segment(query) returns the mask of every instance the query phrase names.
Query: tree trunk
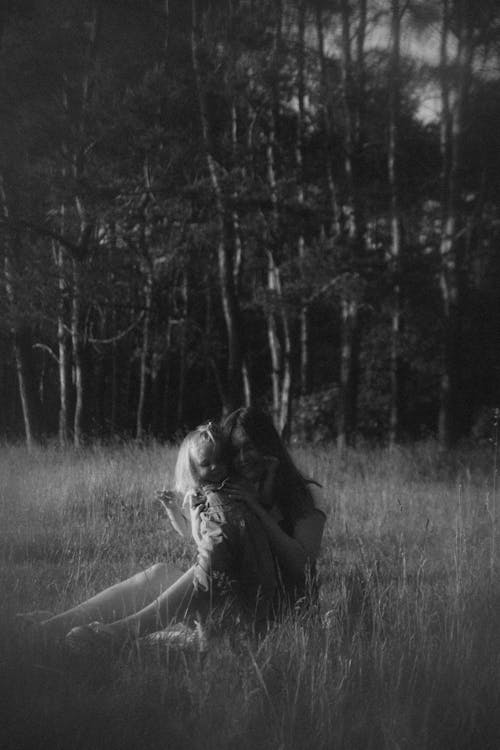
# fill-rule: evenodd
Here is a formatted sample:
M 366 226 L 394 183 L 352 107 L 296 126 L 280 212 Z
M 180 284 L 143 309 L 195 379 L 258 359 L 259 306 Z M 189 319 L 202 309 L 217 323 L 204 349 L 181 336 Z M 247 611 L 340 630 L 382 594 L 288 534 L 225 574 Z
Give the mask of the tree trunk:
M 268 302 L 266 311 L 267 329 L 271 363 L 272 413 L 275 425 L 279 429 L 280 414 L 281 346 L 278 331 L 276 312 L 275 263 L 273 246 L 277 237 L 279 226 L 278 203 L 275 160 L 276 127 L 279 114 L 279 89 L 278 78 L 279 62 L 278 58 L 281 45 L 282 7 L 280 0 L 276 0 L 275 4 L 276 20 L 275 18 L 272 80 L 272 99 L 269 111 L 269 130 L 266 148 L 267 166 L 267 176 L 272 209 L 271 214 L 271 234 L 267 256 L 267 278 Z
M 182 306 L 180 327 L 179 356 L 179 376 L 178 397 L 177 420 L 177 426 L 178 430 L 183 424 L 184 420 L 184 399 L 186 379 L 187 332 L 187 326 L 189 310 L 189 288 L 187 271 L 185 269 L 181 286 L 182 294 Z
M 82 445 L 82 422 L 84 391 L 83 374 L 82 351 L 81 309 L 81 271 L 78 260 L 72 259 L 72 297 L 71 320 L 72 357 L 73 361 L 73 381 L 75 392 L 75 402 L 73 422 L 73 442 L 75 447 L 78 448 Z
M 276 425 L 282 435 L 286 437 L 289 430 L 291 414 L 291 399 L 292 377 L 291 364 L 292 349 L 290 327 L 288 314 L 283 298 L 279 269 L 276 263 L 273 251 L 269 249 L 267 253 L 267 279 L 268 301 L 266 314 L 267 320 L 267 329 L 271 360 L 271 377 L 273 400 L 273 416 Z M 277 199 L 274 169 L 274 152 L 272 148 L 268 148 L 268 174 L 275 217 L 274 223 L 277 224 Z M 282 342 L 279 333 L 279 322 L 281 324 Z
M 16 295 L 14 290 L 12 261 L 10 256 L 11 250 L 9 240 L 4 243 L 4 283 L 11 321 L 10 329 L 12 338 L 12 342 L 23 420 L 26 444 L 28 451 L 32 450 L 34 443 L 34 434 L 27 379 L 27 369 L 19 339 L 19 328 L 17 324 Z M 3 178 L 0 174 L 0 198 L 3 217 L 8 219 L 10 214 L 5 192 Z
M 342 32 L 342 89 L 345 121 L 344 130 L 344 166 L 346 178 L 346 200 L 347 216 L 343 217 L 343 226 L 347 225 L 347 234 L 351 249 L 356 237 L 356 225 L 354 211 L 354 190 L 353 167 L 354 133 L 352 100 L 354 93 L 352 70 L 351 41 L 350 8 L 347 0 L 341 0 Z M 349 299 L 345 291 L 340 289 L 341 300 L 340 335 L 339 400 L 337 420 L 337 447 L 340 452 L 344 451 L 350 438 L 350 373 L 353 345 L 352 339 L 357 317 L 357 308 L 355 302 Z
M 348 293 L 343 293 L 341 300 L 341 332 L 339 392 L 339 400 L 337 418 L 337 449 L 342 453 L 352 440 L 352 427 L 354 420 L 352 410 L 354 401 L 352 392 L 354 375 L 353 368 L 353 363 L 356 353 L 356 335 L 358 308 L 358 303 L 357 299 L 349 297 Z
M 82 196 L 78 193 L 75 198 L 75 206 L 79 221 L 78 257 L 72 258 L 72 289 L 71 330 L 73 365 L 73 377 L 75 392 L 75 405 L 73 423 L 73 442 L 76 448 L 81 446 L 83 435 L 82 425 L 84 398 L 84 383 L 82 349 L 83 344 L 82 315 L 81 265 L 84 261 L 93 229 L 93 223 L 89 220 Z M 79 140 L 72 156 L 73 168 L 73 176 L 77 185 L 85 178 L 86 145 L 85 140 L 86 118 L 92 94 L 94 79 L 91 72 L 91 66 L 96 57 L 99 14 L 98 4 L 91 3 L 91 17 L 84 27 L 88 36 L 84 70 L 82 75 L 80 107 L 78 112 L 77 129 Z M 63 92 L 64 99 L 69 100 L 67 92 Z
M 399 0 L 391 0 L 391 28 L 392 44 L 389 77 L 389 132 L 388 155 L 388 175 L 390 194 L 390 222 L 391 234 L 390 263 L 393 279 L 392 292 L 390 366 L 390 408 L 389 445 L 394 446 L 399 436 L 399 411 L 400 389 L 399 381 L 400 365 L 400 339 L 401 317 L 400 285 L 401 223 L 399 200 L 398 160 L 400 96 L 400 39 L 401 13 Z
M 298 64 L 297 68 L 298 80 L 298 106 L 295 151 L 297 194 L 297 201 L 300 209 L 304 206 L 304 165 L 303 142 L 305 107 L 305 34 L 306 6 L 305 1 L 301 0 L 299 5 L 298 36 Z M 305 395 L 308 389 L 309 347 L 309 325 L 307 295 L 303 294 L 300 306 L 299 317 L 300 358 L 299 377 L 299 387 L 301 395 Z M 299 263 L 303 276 L 306 252 L 305 240 L 303 232 L 299 231 L 297 242 L 297 248 Z M 304 211 L 300 211 L 302 217 Z
M 328 89 L 327 71 L 325 58 L 324 43 L 323 17 L 320 2 L 316 7 L 316 22 L 321 81 L 323 126 L 325 135 L 325 170 L 328 201 L 328 216 L 327 236 L 336 238 L 341 232 L 341 215 L 338 198 L 338 192 L 334 177 L 332 148 L 333 128 L 332 98 Z
M 271 215 L 267 254 L 267 280 L 268 302 L 266 308 L 267 330 L 271 362 L 271 379 L 273 403 L 272 412 L 275 425 L 285 439 L 289 434 L 291 414 L 292 372 L 292 349 L 289 316 L 283 298 L 279 268 L 276 258 L 276 245 L 279 240 L 279 216 L 276 171 L 276 147 L 277 129 L 280 107 L 279 76 L 279 62 L 281 51 L 283 8 L 281 0 L 275 0 L 275 14 L 272 85 L 272 98 L 269 113 L 269 131 L 266 149 L 268 186 L 271 205 Z
M 441 377 L 439 422 L 438 429 L 440 442 L 447 446 L 453 445 L 460 435 L 460 400 L 459 395 L 461 376 L 460 354 L 461 344 L 461 306 L 459 278 L 461 261 L 460 257 L 461 241 L 459 235 L 462 147 L 464 124 L 464 109 L 470 81 L 473 59 L 472 32 L 464 12 L 463 2 L 457 4 L 459 12 L 456 20 L 457 38 L 457 49 L 454 64 L 455 71 L 454 84 L 450 86 L 448 51 L 448 42 L 451 24 L 451 9 L 449 0 L 443 0 L 441 39 L 441 154 L 442 164 L 441 187 L 441 208 L 442 212 L 440 249 L 441 259 L 440 285 L 442 297 L 444 321 L 443 368 Z
M 231 214 L 234 248 L 234 260 L 233 267 L 234 279 L 233 281 L 236 295 L 239 295 L 241 290 L 241 282 L 243 258 L 243 245 L 241 235 L 239 212 L 233 207 Z M 233 101 L 231 108 L 231 134 L 232 156 L 232 164 L 234 170 L 238 167 L 238 120 L 236 107 Z M 235 206 L 238 196 L 236 186 L 232 196 Z M 243 177 L 246 176 L 244 167 L 242 170 Z
M 18 332 L 13 330 L 13 348 L 20 396 L 25 434 L 26 444 L 28 451 L 32 450 L 34 443 L 34 431 L 32 425 L 32 419 L 27 382 L 27 369 L 21 347 L 19 343 Z
M 243 389 L 244 393 L 244 405 L 249 408 L 253 402 L 252 388 L 249 370 L 248 365 L 246 360 L 244 360 L 242 366 Z
M 283 332 L 282 363 L 282 378 L 281 387 L 280 410 L 278 426 L 280 434 L 285 440 L 289 440 L 290 436 L 292 407 L 292 345 L 288 314 L 284 304 L 279 269 L 275 266 L 275 286 L 278 296 Z
M 171 386 L 171 369 L 172 347 L 172 321 L 169 316 L 167 324 L 166 343 L 166 359 L 164 371 L 161 416 L 161 431 L 163 435 L 168 435 L 170 431 L 169 428 L 169 418 L 170 414 L 169 409 Z
M 212 151 L 205 97 L 202 87 L 201 76 L 198 58 L 198 30 L 196 0 L 192 0 L 192 18 L 191 41 L 192 63 L 196 86 L 202 139 L 208 171 L 215 200 L 215 211 L 218 234 L 217 245 L 218 270 L 223 312 L 226 330 L 228 354 L 226 376 L 225 397 L 223 405 L 223 412 L 228 413 L 240 405 L 242 398 L 242 349 L 239 307 L 234 285 L 234 259 L 232 251 L 226 240 L 225 225 L 226 212 L 215 159 Z
M 234 248 L 234 265 L 233 269 L 235 294 L 238 300 L 241 295 L 243 264 L 243 244 L 241 234 L 240 220 L 238 211 L 234 208 L 231 215 L 232 221 Z M 245 338 L 242 334 L 241 370 L 241 374 L 244 402 L 245 406 L 250 406 L 252 401 L 251 382 L 246 356 Z M 238 167 L 238 122 L 236 106 L 233 101 L 231 109 L 231 138 L 232 146 L 233 168 Z M 244 165 L 241 170 L 244 180 L 246 177 L 246 169 Z M 232 199 L 236 202 L 238 196 L 235 189 Z M 241 327 L 243 333 L 243 321 L 241 321 Z
M 366 115 L 365 114 L 366 108 L 365 104 L 366 92 L 365 47 L 367 32 L 367 0 L 358 0 L 359 14 L 359 18 L 356 31 L 356 83 L 355 88 L 356 94 L 355 117 L 355 145 L 358 150 L 363 141 Z
M 359 363 L 359 307 L 362 288 L 360 270 L 364 246 L 364 222 L 361 201 L 359 197 L 357 170 L 360 153 L 360 139 L 364 124 L 362 120 L 364 109 L 359 87 L 363 84 L 364 68 L 364 47 L 366 31 L 366 2 L 362 0 L 359 24 L 356 36 L 358 82 L 354 81 L 354 65 L 352 57 L 352 42 L 351 11 L 348 0 L 341 0 L 342 44 L 342 90 L 344 114 L 344 163 L 346 182 L 345 214 L 342 221 L 345 241 L 350 251 L 349 264 L 353 271 L 346 276 L 346 285 L 340 285 L 341 325 L 340 386 L 337 428 L 337 441 L 339 450 L 343 450 L 347 444 L 354 442 L 356 433 L 357 399 Z
M 64 319 L 66 282 L 64 274 L 64 255 L 61 247 L 58 247 L 54 242 L 54 253 L 58 277 L 58 288 L 59 294 L 57 320 L 58 358 L 59 390 L 59 408 L 58 431 L 59 444 L 61 448 L 66 447 L 68 440 L 68 399 L 67 376 L 68 357 L 67 354 L 67 334 Z
M 26 444 L 28 451 L 31 451 L 34 445 L 34 430 L 32 424 L 32 418 L 28 386 L 27 368 L 21 345 L 19 339 L 19 331 L 14 327 L 11 328 L 13 350 L 22 412 Z M 5 262 L 5 280 L 7 296 L 11 305 L 13 301 L 11 294 L 11 288 L 9 277 L 10 273 L 9 262 L 6 257 Z
M 143 439 L 144 426 L 143 422 L 147 379 L 147 365 L 149 354 L 149 343 L 150 323 L 152 299 L 153 283 L 153 275 L 151 265 L 146 261 L 145 277 L 144 282 L 144 313 L 142 331 L 142 339 L 140 359 L 139 386 L 139 394 L 136 418 L 136 439 L 139 440 Z
M 267 332 L 271 363 L 272 410 L 273 419 L 276 426 L 278 427 L 280 420 L 280 399 L 281 351 L 281 346 L 279 337 L 275 309 L 276 301 L 275 278 L 275 267 L 274 258 L 272 252 L 268 250 L 267 284 L 268 300 L 266 313 L 267 323 Z

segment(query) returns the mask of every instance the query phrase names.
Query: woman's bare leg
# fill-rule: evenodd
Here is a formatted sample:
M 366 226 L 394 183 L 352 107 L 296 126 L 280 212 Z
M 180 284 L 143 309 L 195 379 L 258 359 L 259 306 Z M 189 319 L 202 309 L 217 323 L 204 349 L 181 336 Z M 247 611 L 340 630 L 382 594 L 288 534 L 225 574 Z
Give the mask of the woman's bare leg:
M 49 636 L 63 636 L 74 626 L 86 624 L 94 620 L 110 623 L 143 609 L 145 605 L 154 601 L 179 579 L 183 577 L 182 572 L 164 563 L 158 563 L 126 580 L 112 586 L 73 608 L 46 620 L 41 624 L 42 630 Z
M 205 597 L 198 597 L 193 585 L 195 568 L 193 566 L 174 582 L 153 601 L 142 609 L 107 626 L 105 630 L 118 640 L 125 639 L 129 637 L 138 637 L 165 627 L 174 620 L 185 619 L 195 615 L 200 610 L 206 609 Z

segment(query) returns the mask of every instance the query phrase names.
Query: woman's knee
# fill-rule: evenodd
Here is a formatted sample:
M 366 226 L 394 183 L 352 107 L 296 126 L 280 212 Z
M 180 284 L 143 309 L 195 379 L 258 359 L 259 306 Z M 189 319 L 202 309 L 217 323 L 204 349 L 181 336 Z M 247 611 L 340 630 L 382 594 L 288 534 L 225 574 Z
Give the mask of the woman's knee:
M 160 592 L 171 585 L 182 575 L 182 571 L 167 563 L 159 562 L 149 567 L 144 573 L 148 584 L 156 589 Z
M 169 567 L 167 563 L 159 562 L 154 564 L 145 570 L 145 574 L 149 580 L 162 580 L 168 577 L 169 571 Z
M 145 586 L 152 584 L 156 585 L 156 583 L 167 577 L 168 567 L 165 563 L 157 563 L 137 573 L 129 579 L 130 583 L 141 588 L 141 589 Z

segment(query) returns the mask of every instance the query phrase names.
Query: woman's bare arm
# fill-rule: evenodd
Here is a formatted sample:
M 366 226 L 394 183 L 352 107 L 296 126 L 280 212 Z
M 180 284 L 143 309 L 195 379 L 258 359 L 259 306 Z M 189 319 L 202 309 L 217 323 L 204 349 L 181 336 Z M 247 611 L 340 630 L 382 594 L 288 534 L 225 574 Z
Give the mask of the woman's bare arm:
M 256 509 L 256 514 L 260 519 L 267 533 L 272 547 L 282 568 L 293 578 L 299 580 L 304 576 L 308 566 L 316 561 L 319 551 L 325 522 L 325 518 L 321 512 L 316 512 L 297 521 L 294 528 L 293 537 L 284 532 L 276 521 L 260 504 Z
M 261 521 L 268 536 L 272 548 L 282 568 L 292 577 L 298 580 L 304 576 L 308 565 L 314 562 L 317 558 L 319 551 L 325 523 L 325 515 L 320 511 L 315 511 L 296 522 L 292 537 L 283 531 L 275 519 L 261 504 L 255 489 L 249 486 L 240 484 L 230 484 L 225 486 L 230 496 L 237 500 L 244 501 L 253 511 Z

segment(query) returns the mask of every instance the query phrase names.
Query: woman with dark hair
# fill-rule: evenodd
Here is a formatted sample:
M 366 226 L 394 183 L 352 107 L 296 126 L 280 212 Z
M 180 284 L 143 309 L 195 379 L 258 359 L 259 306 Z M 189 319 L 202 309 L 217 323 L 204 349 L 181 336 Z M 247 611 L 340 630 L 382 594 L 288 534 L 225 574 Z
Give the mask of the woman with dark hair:
M 308 599 L 307 594 L 316 595 L 316 563 L 320 548 L 326 517 L 318 507 L 316 498 L 318 483 L 305 478 L 295 465 L 268 415 L 252 406 L 234 411 L 223 423 L 223 430 L 231 449 L 233 466 L 237 473 L 247 481 L 247 485 L 237 484 L 225 487 L 230 496 L 246 503 L 260 520 L 266 532 L 274 555 L 281 587 L 281 603 L 292 605 Z M 272 480 L 272 490 L 264 496 L 258 489 L 264 479 L 269 483 L 269 472 L 274 473 Z

